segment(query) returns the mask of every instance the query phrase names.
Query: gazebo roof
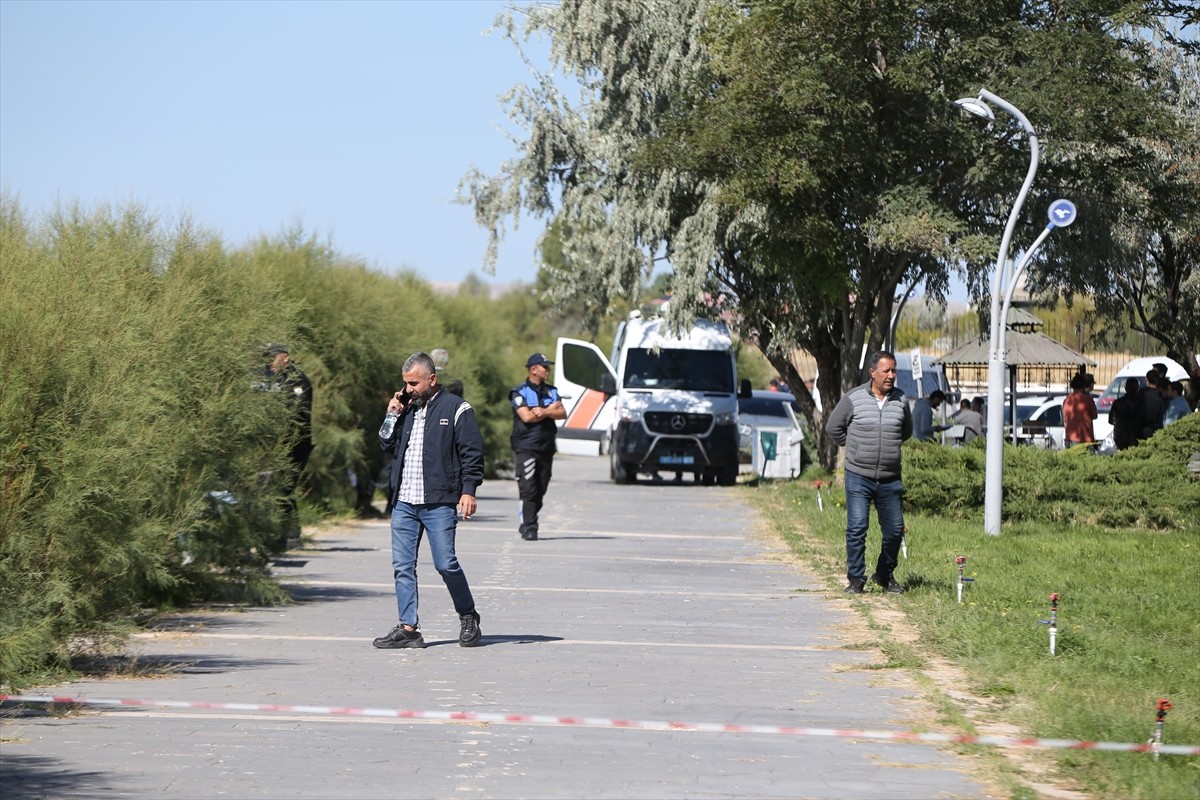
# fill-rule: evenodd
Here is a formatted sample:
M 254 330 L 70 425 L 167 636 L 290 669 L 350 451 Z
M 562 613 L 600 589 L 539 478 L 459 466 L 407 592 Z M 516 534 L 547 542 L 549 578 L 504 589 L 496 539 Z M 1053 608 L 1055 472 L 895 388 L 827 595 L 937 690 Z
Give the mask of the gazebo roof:
M 1044 322 L 1039 318 L 1022 308 L 1011 306 L 1008 311 L 1006 322 L 1009 330 L 1019 330 L 1039 328 L 1044 327 Z
M 1096 362 L 1039 331 L 1008 330 L 1005 341 L 1007 352 L 1006 363 L 1010 366 L 1045 366 L 1076 367 L 1080 365 L 1095 366 Z M 968 341 L 935 359 L 934 364 L 958 366 L 987 366 L 989 362 L 989 342 L 981 337 Z

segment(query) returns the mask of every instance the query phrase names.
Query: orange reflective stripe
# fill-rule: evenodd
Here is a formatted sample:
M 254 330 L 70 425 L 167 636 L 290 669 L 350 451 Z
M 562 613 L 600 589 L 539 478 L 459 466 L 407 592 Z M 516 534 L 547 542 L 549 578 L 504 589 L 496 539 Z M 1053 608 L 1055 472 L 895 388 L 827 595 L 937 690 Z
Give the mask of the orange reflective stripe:
M 586 389 L 581 397 L 571 410 L 564 423 L 564 427 L 575 429 L 588 429 L 597 418 L 607 398 L 604 393 L 591 389 Z

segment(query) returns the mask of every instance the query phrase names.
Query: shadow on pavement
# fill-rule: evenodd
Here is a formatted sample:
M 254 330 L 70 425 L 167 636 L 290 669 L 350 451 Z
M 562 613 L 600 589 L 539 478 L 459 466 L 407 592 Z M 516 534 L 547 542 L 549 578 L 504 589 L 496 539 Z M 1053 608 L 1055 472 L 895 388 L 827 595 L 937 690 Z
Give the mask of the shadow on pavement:
M 218 615 L 214 614 L 199 614 L 191 612 L 174 612 L 157 618 L 146 624 L 144 628 L 147 632 L 158 633 L 178 632 L 183 633 L 194 633 L 198 630 L 243 626 L 251 623 L 245 616 L 232 613 Z
M 325 547 L 313 546 L 311 547 L 305 547 L 297 548 L 297 552 L 374 552 L 382 549 L 378 547 L 331 546 Z
M 562 641 L 564 637 L 537 635 L 489 635 L 485 633 L 480 640 L 476 647 L 510 644 L 527 644 Z M 426 648 L 431 647 L 451 645 L 458 646 L 458 639 L 445 639 L 443 640 L 426 640 Z
M 578 540 L 612 540 L 618 537 L 607 535 L 549 535 L 539 534 L 538 538 L 532 541 L 555 541 Z
M 351 587 L 327 586 L 315 586 L 299 583 L 292 583 L 282 582 L 281 585 L 294 603 L 305 603 L 371 598 L 393 593 L 392 588 L 382 589 L 362 589 Z
M 72 668 L 89 678 L 121 677 L 145 678 L 181 674 L 213 674 L 253 668 L 297 664 L 291 659 L 247 659 L 222 656 L 162 654 L 138 654 L 134 655 L 93 655 L 78 657 L 71 662 Z
M 104 773 L 72 770 L 63 767 L 58 759 L 12 752 L 18 747 L 9 743 L 0 762 L 0 782 L 3 786 L 2 794 L 5 800 L 32 800 L 39 798 L 78 796 L 117 796 L 126 794 L 129 790 L 112 784 L 112 778 Z

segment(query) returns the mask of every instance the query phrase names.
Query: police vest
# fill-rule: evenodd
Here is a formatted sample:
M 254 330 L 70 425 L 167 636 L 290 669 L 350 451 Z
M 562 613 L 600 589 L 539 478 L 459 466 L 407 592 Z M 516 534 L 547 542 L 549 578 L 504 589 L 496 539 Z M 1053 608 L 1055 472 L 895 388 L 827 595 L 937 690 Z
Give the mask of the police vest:
M 511 440 L 512 448 L 517 451 L 532 451 L 542 453 L 554 453 L 557 424 L 553 419 L 545 419 L 532 423 L 524 423 L 517 414 L 517 409 L 524 407 L 548 407 L 560 399 L 558 391 L 554 386 L 544 382 L 539 385 L 533 385 L 527 380 L 520 385 L 512 389 L 509 395 L 513 410 L 513 426 Z

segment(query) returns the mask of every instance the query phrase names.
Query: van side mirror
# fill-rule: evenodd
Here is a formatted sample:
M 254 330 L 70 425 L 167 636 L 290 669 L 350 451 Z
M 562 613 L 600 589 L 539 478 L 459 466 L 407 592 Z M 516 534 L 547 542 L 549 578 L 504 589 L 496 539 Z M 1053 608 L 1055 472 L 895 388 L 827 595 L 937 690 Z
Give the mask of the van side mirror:
M 752 397 L 752 387 L 750 379 L 741 379 L 739 387 L 738 397 L 743 398 L 748 398 Z
M 605 373 L 600 376 L 600 390 L 607 395 L 611 396 L 617 394 L 617 388 L 615 379 L 610 373 Z

